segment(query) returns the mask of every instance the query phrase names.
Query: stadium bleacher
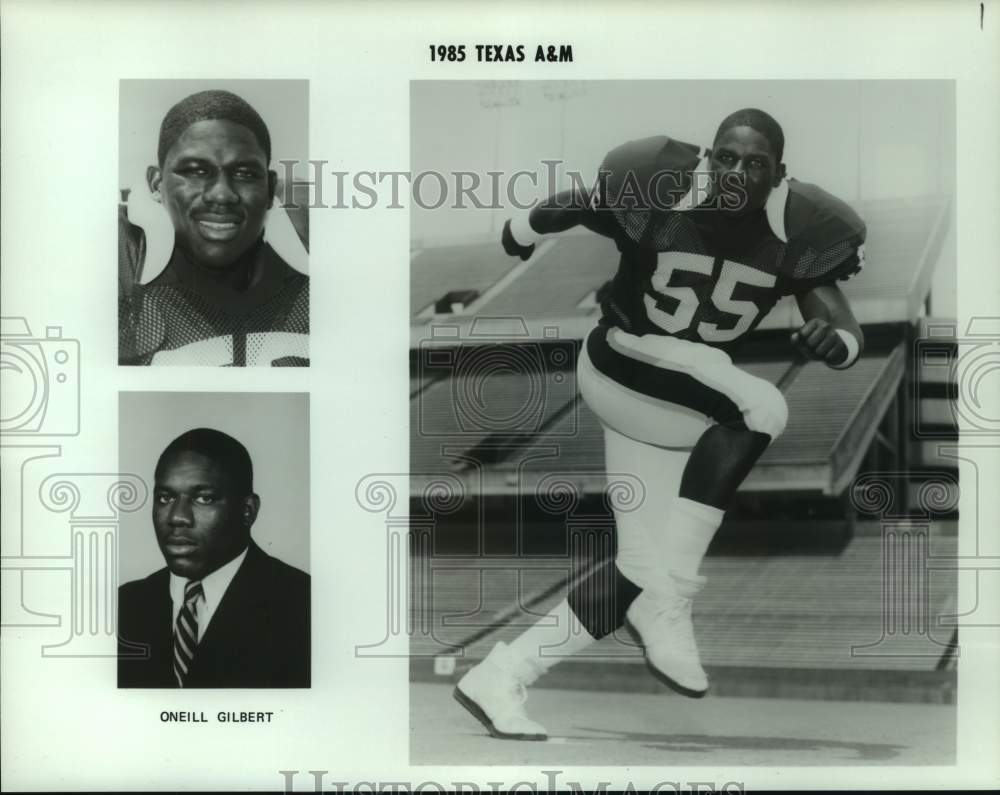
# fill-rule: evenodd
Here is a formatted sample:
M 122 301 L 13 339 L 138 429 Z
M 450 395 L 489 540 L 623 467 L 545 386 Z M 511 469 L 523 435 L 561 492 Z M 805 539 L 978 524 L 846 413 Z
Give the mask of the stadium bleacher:
M 609 277 L 608 264 L 617 262 L 617 249 L 612 241 L 592 235 L 572 235 L 555 242 L 539 259 L 536 265 L 528 270 L 515 282 L 484 305 L 479 312 L 485 315 L 522 315 L 526 317 L 558 317 L 578 313 L 580 303 Z
M 477 244 L 445 247 L 414 252 L 411 257 L 411 278 L 410 282 L 411 314 L 415 314 L 429 307 L 451 289 L 448 285 L 455 285 L 463 289 L 483 290 L 493 285 L 515 266 L 517 261 L 506 255 L 498 246 L 483 242 Z
M 483 440 L 496 435 L 501 441 L 534 434 L 539 425 L 543 427 L 575 397 L 575 382 L 571 379 L 546 376 L 544 385 L 535 386 L 537 396 L 533 400 L 530 391 L 535 381 L 517 372 L 499 372 L 481 380 L 472 375 L 427 380 L 411 402 L 411 474 L 440 472 L 443 463 L 449 468 L 459 460 L 450 461 L 442 452 L 443 446 L 467 457 Z

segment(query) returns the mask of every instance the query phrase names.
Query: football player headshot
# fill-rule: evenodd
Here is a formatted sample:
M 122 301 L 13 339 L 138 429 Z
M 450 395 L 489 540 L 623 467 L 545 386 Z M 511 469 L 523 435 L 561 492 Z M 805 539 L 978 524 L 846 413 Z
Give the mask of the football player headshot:
M 264 552 L 250 536 L 262 502 L 254 490 L 252 461 L 246 448 L 234 438 L 215 429 L 197 428 L 181 434 L 166 446 L 155 465 L 152 522 L 156 541 L 166 565 L 147 577 L 124 584 L 118 589 L 119 621 L 118 687 L 126 688 L 289 688 L 310 686 L 310 579 L 308 574 Z
M 129 188 L 126 203 L 119 207 L 119 363 L 127 365 L 302 366 L 308 365 L 309 277 L 304 273 L 305 245 L 278 198 L 279 176 L 272 166 L 272 142 L 268 126 L 255 108 L 237 94 L 223 90 L 205 90 L 189 95 L 172 106 L 161 121 L 154 162 L 146 169 L 145 184 Z
M 583 343 L 576 369 L 581 396 L 603 425 L 607 472 L 634 473 L 645 487 L 645 499 L 635 511 L 615 513 L 617 548 L 614 566 L 570 583 L 567 599 L 510 643 L 500 643 L 459 681 L 453 694 L 496 738 L 545 740 L 548 731 L 525 712 L 524 690 L 555 664 L 627 624 L 634 631 L 656 676 L 683 694 L 700 698 L 710 687 L 692 631 L 692 604 L 705 582 L 699 567 L 735 493 L 769 445 L 782 434 L 789 416 L 785 398 L 777 386 L 734 365 L 730 354 L 757 326 L 781 297 L 794 296 L 804 322 L 792 335 L 787 349 L 836 369 L 850 368 L 864 348 L 863 334 L 838 284 L 863 267 L 866 225 L 849 206 L 817 186 L 786 177 L 783 127 L 764 110 L 745 107 L 723 118 L 708 148 L 662 136 L 628 142 L 606 154 L 594 188 L 562 191 L 505 222 L 501 243 L 506 254 L 528 261 L 546 236 L 580 227 L 613 240 L 621 254 L 617 274 L 596 293 L 602 315 Z M 573 616 L 583 630 L 567 635 L 564 616 Z M 541 653 L 558 646 L 559 657 Z

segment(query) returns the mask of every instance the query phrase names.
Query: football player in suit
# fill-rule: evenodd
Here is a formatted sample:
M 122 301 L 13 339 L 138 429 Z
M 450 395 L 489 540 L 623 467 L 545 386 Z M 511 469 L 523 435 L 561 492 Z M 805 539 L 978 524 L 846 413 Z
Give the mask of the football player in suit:
M 302 272 L 306 259 L 303 244 L 282 207 L 272 214 L 278 182 L 277 173 L 270 169 L 271 141 L 267 126 L 254 108 L 233 93 L 213 89 L 188 96 L 170 109 L 161 123 L 156 164 L 148 167 L 145 187 L 129 191 L 128 206 L 119 208 L 119 363 L 125 365 L 303 366 L 308 364 L 309 278 Z
M 784 431 L 788 408 L 777 387 L 734 366 L 729 353 L 755 328 L 782 295 L 794 295 L 805 322 L 791 340 L 803 355 L 834 368 L 848 368 L 862 352 L 863 334 L 837 284 L 863 267 L 865 224 L 847 205 L 816 186 L 787 178 L 783 161 L 784 135 L 778 123 L 764 111 L 746 108 L 731 114 L 720 124 L 710 150 L 661 136 L 627 143 L 607 154 L 594 189 L 560 192 L 504 226 L 502 241 L 506 253 L 528 259 L 541 237 L 580 225 L 614 240 L 621 254 L 617 274 L 598 292 L 603 317 L 586 339 L 578 361 L 578 382 L 583 399 L 604 425 L 607 472 L 632 473 L 641 480 L 645 499 L 636 511 L 616 513 L 617 550 L 614 563 L 572 584 L 566 601 L 509 645 L 500 643 L 458 682 L 454 696 L 498 738 L 544 740 L 548 733 L 524 711 L 525 689 L 551 666 L 628 622 L 640 637 L 652 670 L 681 693 L 696 697 L 705 694 L 709 682 L 700 662 L 691 621 L 692 600 L 705 582 L 698 568 L 731 498 L 769 444 Z M 579 632 L 566 632 L 570 621 Z
M 253 491 L 252 461 L 244 445 L 220 431 L 205 428 L 188 431 L 167 445 L 156 466 L 152 518 L 157 541 L 167 567 L 119 588 L 119 620 L 118 686 L 152 688 L 308 687 L 310 683 L 310 579 L 307 574 L 265 553 L 250 537 L 261 501 Z

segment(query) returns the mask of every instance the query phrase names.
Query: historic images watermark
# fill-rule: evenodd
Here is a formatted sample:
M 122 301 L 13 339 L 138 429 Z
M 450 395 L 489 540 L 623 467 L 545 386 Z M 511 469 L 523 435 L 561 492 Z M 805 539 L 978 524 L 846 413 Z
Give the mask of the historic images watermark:
M 639 788 L 630 781 L 623 785 L 604 780 L 582 782 L 564 778 L 565 771 L 558 769 L 542 769 L 537 780 L 524 779 L 517 781 L 486 781 L 481 785 L 476 782 L 464 780 L 437 781 L 428 779 L 423 781 L 362 781 L 354 782 L 330 780 L 330 770 L 278 770 L 285 792 L 306 791 L 318 792 L 351 793 L 445 792 L 466 793 L 523 793 L 552 792 L 560 790 L 579 793 L 616 791 L 621 792 L 685 793 L 742 793 L 746 790 L 743 782 L 734 780 L 722 781 L 699 780 L 681 781 L 662 780 L 652 785 L 644 784 Z M 311 789 L 296 789 L 299 783 Z
M 471 324 L 435 323 L 414 347 L 412 375 L 414 384 L 410 473 L 373 473 L 358 482 L 355 495 L 360 506 L 385 518 L 387 591 L 385 629 L 374 628 L 371 642 L 355 646 L 358 657 L 433 657 L 438 673 L 451 673 L 466 647 L 502 625 L 527 627 L 539 620 L 539 607 L 574 575 L 591 569 L 597 579 L 614 574 L 609 562 L 614 546 L 614 514 L 637 510 L 646 499 L 646 489 L 634 474 L 599 471 L 559 465 L 560 444 L 573 441 L 579 434 L 579 402 L 575 369 L 577 341 L 560 338 L 558 327 L 544 327 L 534 338 L 524 317 L 476 317 Z M 500 492 L 516 495 L 510 549 L 484 558 L 490 521 L 483 497 Z M 542 522 L 563 532 L 562 548 L 536 560 L 524 555 L 530 522 Z M 464 537 L 478 552 L 471 555 L 437 554 L 435 538 L 439 529 L 457 520 L 469 525 Z M 617 654 L 642 655 L 632 638 L 623 629 Z M 446 605 L 441 595 L 463 582 L 463 604 Z M 502 592 L 511 604 L 498 614 L 489 597 Z M 582 627 L 566 625 L 565 643 Z M 547 654 L 559 656 L 559 643 L 545 649 Z
M 309 159 L 310 180 L 294 177 L 295 168 L 304 165 L 298 160 L 278 160 L 282 204 L 287 208 L 300 208 L 303 189 L 309 188 L 308 209 L 405 209 L 404 198 L 408 195 L 415 207 L 422 209 L 527 210 L 536 206 L 539 192 L 551 197 L 541 208 L 564 209 L 580 196 L 586 196 L 593 210 L 617 211 L 666 210 L 674 208 L 687 197 L 691 209 L 739 209 L 748 201 L 745 175 L 729 174 L 719 182 L 708 169 L 686 172 L 662 168 L 646 175 L 632 170 L 617 174 L 600 168 L 592 175 L 566 168 L 561 159 L 541 159 L 537 168 L 514 171 L 391 171 L 371 170 L 341 171 L 329 169 L 329 160 Z
M 17 473 L 17 487 L 4 495 L 14 504 L 10 514 L 18 520 L 4 525 L 2 566 L 3 602 L 2 627 L 65 627 L 63 641 L 40 646 L 42 657 L 110 657 L 115 655 L 117 568 L 117 531 L 120 514 L 140 510 L 148 499 L 148 485 L 137 475 L 103 472 L 51 471 L 54 460 L 62 456 L 62 441 L 80 435 L 81 419 L 80 343 L 57 326 L 46 326 L 44 334 L 33 334 L 26 317 L 4 317 L 0 329 L 0 360 L 4 381 L 3 411 L 0 420 L 0 453 L 5 470 Z M 36 572 L 64 572 L 70 574 L 69 603 L 57 614 L 44 613 L 31 604 L 29 582 Z M 64 529 L 49 528 L 55 516 L 66 516 Z M 47 530 L 40 533 L 39 521 Z
M 987 615 L 996 581 L 984 575 L 1000 573 L 1000 553 L 982 520 L 982 512 L 989 499 L 989 487 L 979 478 L 981 457 L 994 453 L 1000 441 L 1000 415 L 988 396 L 1000 371 L 1000 318 L 978 317 L 970 319 L 963 335 L 954 323 L 930 323 L 924 336 L 914 341 L 912 369 L 917 374 L 912 390 L 912 439 L 928 446 L 930 457 L 940 466 L 925 472 L 919 485 L 911 482 L 909 470 L 861 472 L 852 485 L 850 497 L 857 510 L 877 516 L 881 531 L 882 624 L 880 637 L 852 646 L 851 655 L 857 657 L 937 657 L 944 665 L 960 657 L 958 630 L 997 626 L 995 616 Z M 958 511 L 961 502 L 963 537 L 970 542 L 951 554 L 934 548 L 933 523 Z M 950 611 L 935 613 L 930 602 L 934 577 L 953 577 L 952 590 L 957 591 L 957 577 L 967 574 L 964 605 L 956 601 Z M 926 420 L 920 403 L 929 397 L 947 406 L 947 415 Z M 915 500 L 903 491 L 913 489 Z M 928 396 L 929 385 L 937 390 Z

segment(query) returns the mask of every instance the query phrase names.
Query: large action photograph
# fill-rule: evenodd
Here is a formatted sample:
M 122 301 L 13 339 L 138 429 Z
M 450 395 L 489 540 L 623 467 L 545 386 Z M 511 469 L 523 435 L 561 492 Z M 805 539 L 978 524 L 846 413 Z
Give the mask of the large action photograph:
M 955 85 L 950 81 L 643 81 L 411 81 L 410 410 L 410 762 L 419 765 L 953 765 L 956 760 L 957 620 L 958 434 L 953 412 L 957 314 Z

